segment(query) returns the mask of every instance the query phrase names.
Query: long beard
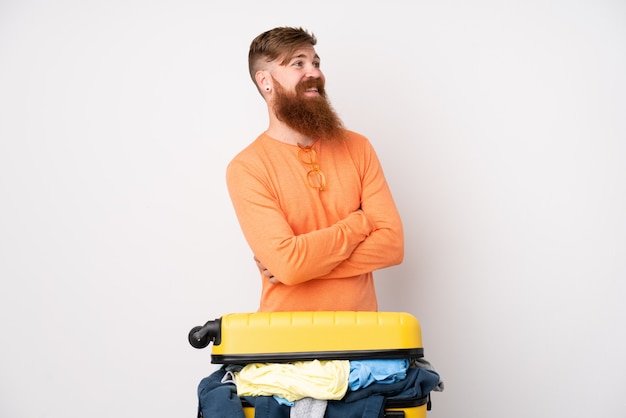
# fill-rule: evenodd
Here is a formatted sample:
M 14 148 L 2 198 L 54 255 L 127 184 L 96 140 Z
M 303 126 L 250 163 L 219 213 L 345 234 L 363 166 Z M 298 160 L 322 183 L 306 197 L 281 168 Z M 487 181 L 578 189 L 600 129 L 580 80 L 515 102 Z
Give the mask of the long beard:
M 338 139 L 345 135 L 343 123 L 327 99 L 322 79 L 309 79 L 297 84 L 295 94 L 286 92 L 279 82 L 274 80 L 275 91 L 274 110 L 279 120 L 298 132 L 312 139 L 322 138 L 328 140 Z M 319 97 L 310 98 L 304 96 L 304 92 L 310 87 L 317 87 Z

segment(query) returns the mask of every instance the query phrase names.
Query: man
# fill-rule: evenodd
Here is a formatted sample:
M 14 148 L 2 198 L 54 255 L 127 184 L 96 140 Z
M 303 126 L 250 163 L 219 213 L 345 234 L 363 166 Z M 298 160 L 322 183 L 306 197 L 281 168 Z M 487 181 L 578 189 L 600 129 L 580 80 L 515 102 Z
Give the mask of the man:
M 293 311 L 326 310 L 374 311 L 378 309 L 372 271 L 402 263 L 404 246 L 401 220 L 374 150 L 365 137 L 344 128 L 342 122 L 328 101 L 325 89 L 325 78 L 320 68 L 320 59 L 314 47 L 317 41 L 314 35 L 301 28 L 279 27 L 261 34 L 252 41 L 249 52 L 250 76 L 267 104 L 270 127 L 230 162 L 227 171 L 227 183 L 232 202 L 245 237 L 252 250 L 263 280 L 259 311 Z

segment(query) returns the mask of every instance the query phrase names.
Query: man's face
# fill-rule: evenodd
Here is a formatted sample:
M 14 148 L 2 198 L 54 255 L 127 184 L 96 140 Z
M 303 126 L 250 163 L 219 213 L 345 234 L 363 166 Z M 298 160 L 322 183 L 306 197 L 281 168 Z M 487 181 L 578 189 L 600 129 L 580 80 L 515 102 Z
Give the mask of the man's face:
M 305 80 L 310 79 L 317 79 L 323 89 L 325 82 L 325 78 L 320 68 L 320 59 L 312 45 L 296 50 L 292 57 L 288 57 L 284 66 L 276 62 L 270 72 L 273 78 L 278 81 L 285 91 L 289 93 L 295 93 L 297 85 Z M 314 98 L 319 96 L 320 92 L 312 88 L 302 93 L 304 97 Z
M 284 66 L 276 65 L 271 73 L 274 86 L 274 91 L 271 104 L 275 113 L 280 120 L 295 130 L 313 139 L 322 138 L 333 139 L 343 135 L 343 124 L 327 99 L 324 87 L 325 79 L 319 68 L 319 58 L 311 46 L 297 51 L 287 62 Z

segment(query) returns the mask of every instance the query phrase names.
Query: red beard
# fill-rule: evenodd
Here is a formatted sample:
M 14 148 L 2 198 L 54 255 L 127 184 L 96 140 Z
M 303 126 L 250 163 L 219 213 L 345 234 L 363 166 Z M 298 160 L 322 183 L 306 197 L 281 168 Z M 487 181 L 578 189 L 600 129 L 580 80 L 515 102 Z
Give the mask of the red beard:
M 312 139 L 320 138 L 330 140 L 343 137 L 344 133 L 343 123 L 327 99 L 322 79 L 308 79 L 297 84 L 295 94 L 286 92 L 284 88 L 274 79 L 275 92 L 274 109 L 278 119 L 296 131 Z M 304 96 L 304 92 L 312 86 L 318 89 L 319 97 L 308 98 Z

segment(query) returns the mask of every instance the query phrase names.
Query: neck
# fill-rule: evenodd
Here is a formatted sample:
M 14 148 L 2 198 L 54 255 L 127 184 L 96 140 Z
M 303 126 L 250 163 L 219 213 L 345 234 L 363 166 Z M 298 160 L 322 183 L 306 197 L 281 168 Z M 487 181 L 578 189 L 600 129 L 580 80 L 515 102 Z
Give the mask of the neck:
M 266 134 L 279 141 L 297 146 L 298 144 L 306 146 L 313 144 L 315 139 L 306 136 L 294 130 L 276 118 L 274 114 L 270 112 L 270 121 L 268 129 L 266 130 Z

